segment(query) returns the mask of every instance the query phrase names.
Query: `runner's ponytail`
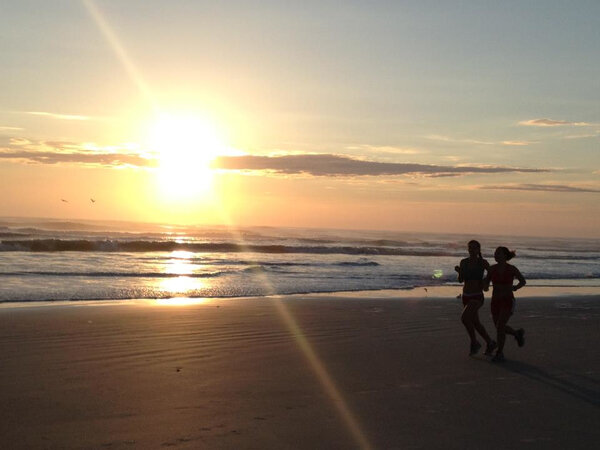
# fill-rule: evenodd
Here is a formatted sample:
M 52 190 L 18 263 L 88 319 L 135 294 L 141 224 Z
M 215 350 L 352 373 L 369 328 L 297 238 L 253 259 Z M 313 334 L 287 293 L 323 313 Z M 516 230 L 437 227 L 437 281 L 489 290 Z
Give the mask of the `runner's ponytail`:
M 508 261 L 515 257 L 517 252 L 509 250 L 507 247 L 501 246 L 496 249 L 501 251 L 505 254 L 506 260 L 507 261 Z

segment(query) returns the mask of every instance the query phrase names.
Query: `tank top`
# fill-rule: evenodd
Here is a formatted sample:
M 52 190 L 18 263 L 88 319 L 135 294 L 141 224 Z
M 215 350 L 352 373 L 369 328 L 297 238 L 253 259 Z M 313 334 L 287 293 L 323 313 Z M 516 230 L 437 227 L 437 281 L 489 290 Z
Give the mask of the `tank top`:
M 490 278 L 493 284 L 508 284 L 512 285 L 516 275 L 516 271 L 514 266 L 507 264 L 505 270 L 501 273 L 497 270 L 497 266 L 492 266 L 490 273 Z
M 479 259 L 477 264 L 470 264 L 469 258 L 464 258 L 461 262 L 460 268 L 461 266 L 462 277 L 464 281 L 480 281 L 483 279 L 483 275 L 485 268 L 483 260 Z

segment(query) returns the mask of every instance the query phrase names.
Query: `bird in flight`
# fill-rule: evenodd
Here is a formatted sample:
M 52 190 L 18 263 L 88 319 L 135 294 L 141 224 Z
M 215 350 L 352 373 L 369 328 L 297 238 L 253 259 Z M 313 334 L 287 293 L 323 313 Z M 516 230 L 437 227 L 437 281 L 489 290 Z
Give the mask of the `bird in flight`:
M 91 198 L 90 197 L 90 201 L 93 203 L 97 202 L 94 200 L 96 199 Z
M 61 197 L 61 201 L 65 203 L 69 203 L 68 200 L 62 199 Z

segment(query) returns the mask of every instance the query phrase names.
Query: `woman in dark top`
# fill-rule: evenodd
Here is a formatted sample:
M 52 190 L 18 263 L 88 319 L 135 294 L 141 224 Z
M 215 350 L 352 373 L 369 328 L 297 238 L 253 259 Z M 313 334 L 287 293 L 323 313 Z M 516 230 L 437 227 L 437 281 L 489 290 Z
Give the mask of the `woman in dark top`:
M 480 350 L 481 346 L 476 337 L 475 330 L 484 339 L 487 344 L 485 354 L 490 355 L 496 346 L 496 342 L 491 339 L 484 327 L 480 322 L 478 312 L 484 302 L 483 287 L 484 271 L 489 270 L 489 264 L 481 255 L 481 247 L 479 242 L 475 240 L 471 240 L 468 244 L 469 257 L 460 261 L 460 265 L 454 268 L 458 273 L 458 278 L 459 282 L 464 283 L 463 287 L 462 300 L 464 306 L 461 319 L 467 331 L 471 341 L 469 354 L 474 355 Z

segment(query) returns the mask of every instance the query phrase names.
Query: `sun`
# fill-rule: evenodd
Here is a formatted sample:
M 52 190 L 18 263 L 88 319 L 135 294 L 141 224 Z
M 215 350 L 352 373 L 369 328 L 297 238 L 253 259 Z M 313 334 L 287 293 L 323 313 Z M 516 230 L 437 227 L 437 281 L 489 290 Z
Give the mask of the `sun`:
M 191 115 L 160 114 L 150 128 L 148 141 L 150 148 L 156 155 L 158 162 L 157 174 L 161 192 L 170 200 L 188 200 L 200 197 L 212 191 L 213 172 L 210 166 L 215 158 L 226 153 L 226 146 L 218 131 L 217 127 L 207 119 L 201 116 Z

